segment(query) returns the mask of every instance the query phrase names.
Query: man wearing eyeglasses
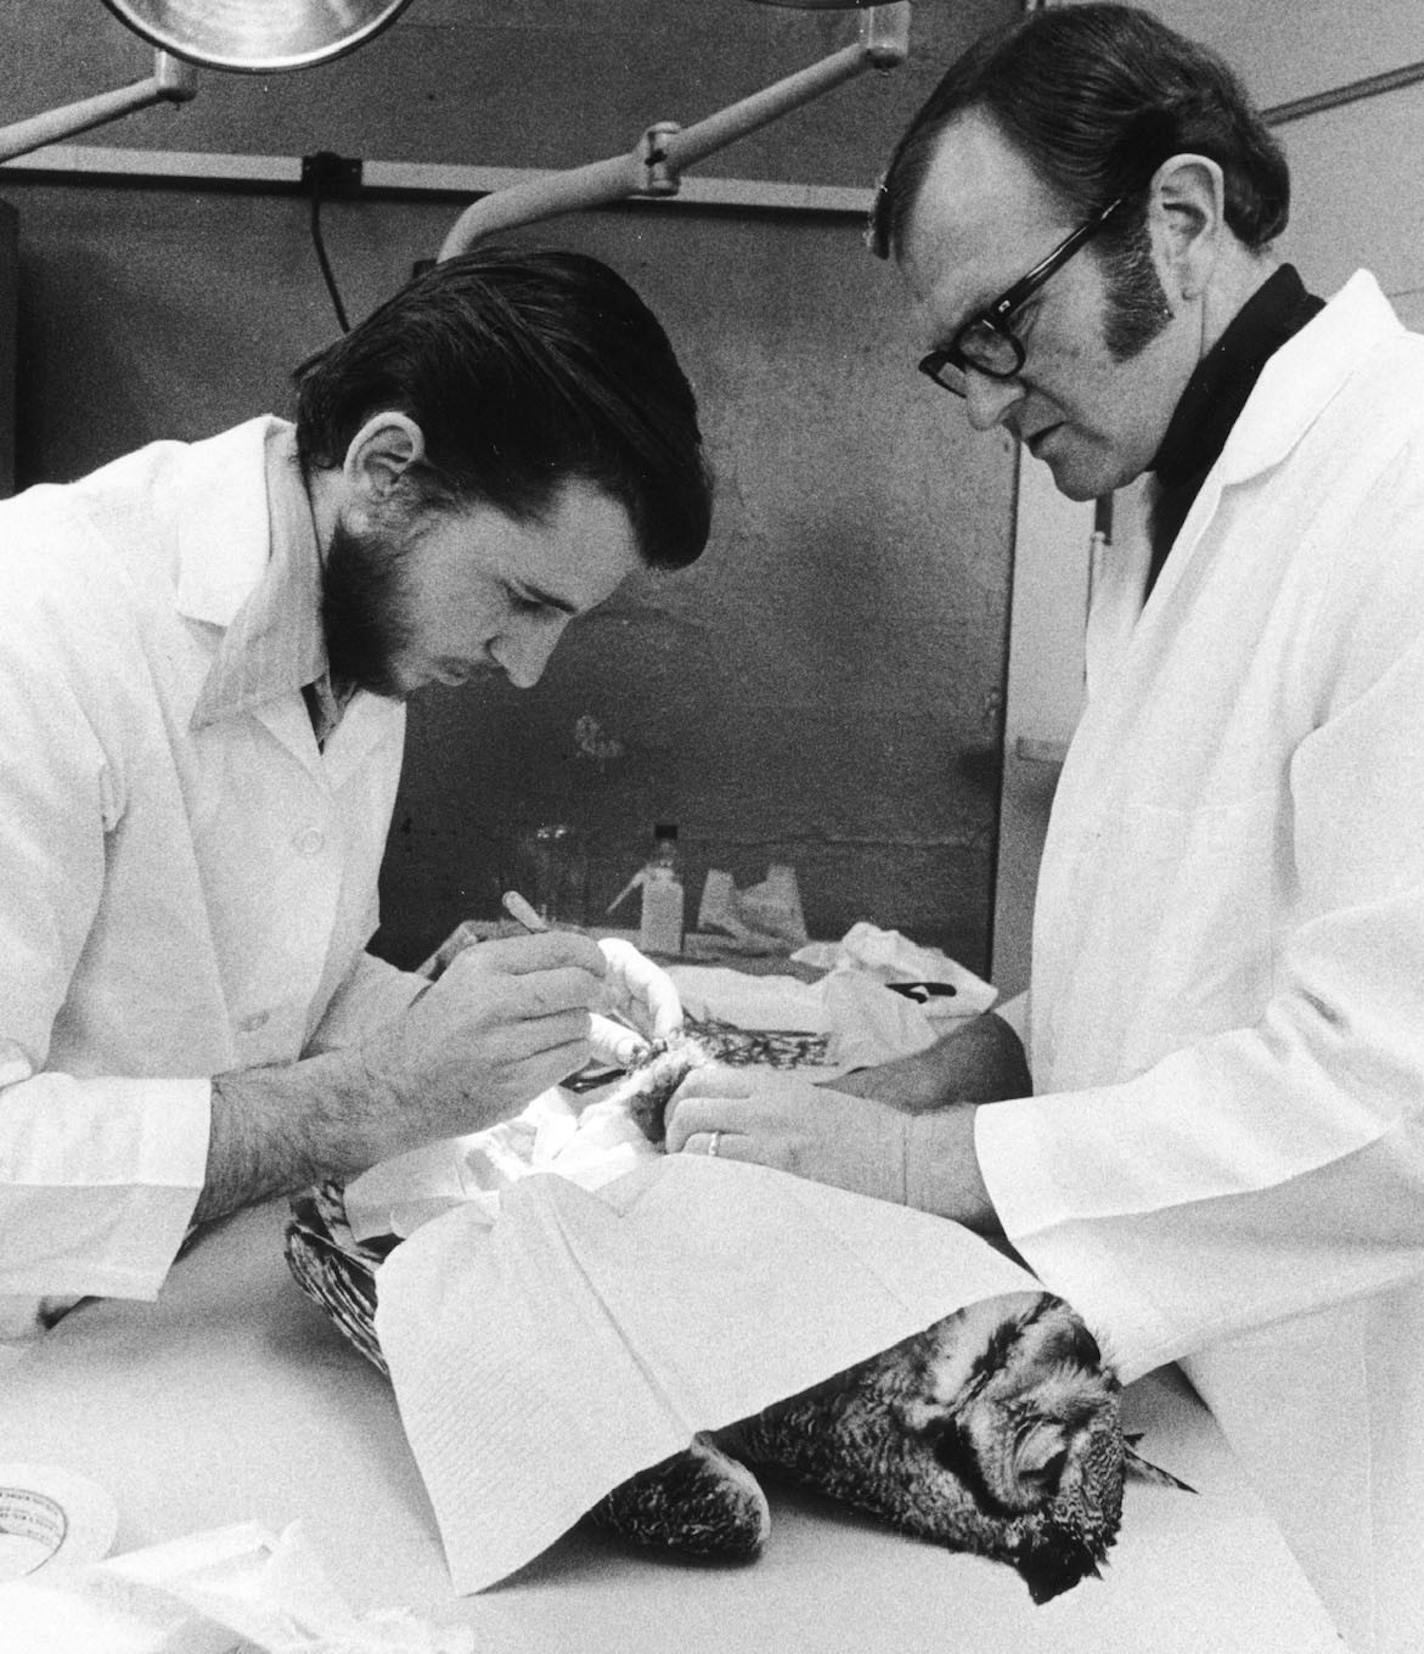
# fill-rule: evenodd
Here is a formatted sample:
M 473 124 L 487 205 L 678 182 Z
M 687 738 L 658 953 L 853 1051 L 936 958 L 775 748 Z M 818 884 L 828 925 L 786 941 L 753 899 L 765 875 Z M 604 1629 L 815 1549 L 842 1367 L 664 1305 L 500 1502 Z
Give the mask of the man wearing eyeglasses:
M 1116 547 L 1096 585 L 1089 629 L 1088 703 L 1060 781 L 1037 891 L 1031 1000 L 1032 1097 L 1008 1091 L 992 1020 L 916 1059 L 821 1090 L 711 1071 L 688 1082 L 672 1110 L 668 1145 L 760 1161 L 958 1218 L 1007 1240 L 1099 1332 L 1125 1378 L 1181 1360 L 1234 1443 L 1353 1650 L 1424 1648 L 1424 868 L 1424 340 L 1405 331 L 1368 273 L 1323 305 L 1271 250 L 1288 217 L 1285 160 L 1226 65 L 1137 10 L 1091 4 L 1042 10 L 972 48 L 947 74 L 892 156 L 872 226 L 878 250 L 898 263 L 930 350 L 920 365 L 981 431 L 1006 430 L 1079 501 L 1148 477 L 1149 545 Z

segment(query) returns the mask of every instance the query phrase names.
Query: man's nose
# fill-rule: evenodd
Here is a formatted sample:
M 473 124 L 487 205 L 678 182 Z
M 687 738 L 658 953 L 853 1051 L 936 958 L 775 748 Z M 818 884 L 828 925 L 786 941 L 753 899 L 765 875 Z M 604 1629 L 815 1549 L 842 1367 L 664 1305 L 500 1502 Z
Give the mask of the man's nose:
M 965 399 L 967 416 L 972 427 L 978 431 L 987 431 L 1002 423 L 1007 413 L 1027 394 L 1019 378 L 996 378 L 979 372 L 968 366 L 965 370 Z
M 513 685 L 520 689 L 532 688 L 538 681 L 567 624 L 567 616 L 509 628 L 490 645 L 490 653 Z

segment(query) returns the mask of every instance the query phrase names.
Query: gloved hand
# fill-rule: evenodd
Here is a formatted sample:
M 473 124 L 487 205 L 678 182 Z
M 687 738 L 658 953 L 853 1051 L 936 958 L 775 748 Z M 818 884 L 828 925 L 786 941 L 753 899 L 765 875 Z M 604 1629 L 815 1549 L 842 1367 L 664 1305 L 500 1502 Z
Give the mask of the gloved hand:
M 776 1070 L 710 1065 L 692 1071 L 666 1107 L 666 1152 L 714 1153 L 723 1158 L 753 1162 L 841 1188 L 950 1218 L 988 1236 L 1003 1233 L 973 1147 L 976 1105 L 964 1104 L 919 1114 L 872 1098 L 855 1096 Z
M 636 1026 L 632 1029 L 593 1009 L 590 1038 L 595 1059 L 616 1067 L 625 1067 L 647 1048 L 649 1041 L 666 1039 L 682 1027 L 683 1011 L 676 987 L 668 974 L 622 938 L 606 938 L 597 942 L 609 967 L 603 980 L 602 1010 L 618 1012 Z

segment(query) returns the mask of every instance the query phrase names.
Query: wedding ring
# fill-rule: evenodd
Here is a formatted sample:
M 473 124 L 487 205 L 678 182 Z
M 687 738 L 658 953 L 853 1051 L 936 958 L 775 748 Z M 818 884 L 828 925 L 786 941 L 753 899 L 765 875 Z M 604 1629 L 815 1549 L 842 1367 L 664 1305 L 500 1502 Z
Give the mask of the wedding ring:
M 709 1157 L 716 1157 L 719 1153 L 719 1142 L 722 1134 L 721 1131 L 714 1131 L 711 1135 L 707 1152 Z

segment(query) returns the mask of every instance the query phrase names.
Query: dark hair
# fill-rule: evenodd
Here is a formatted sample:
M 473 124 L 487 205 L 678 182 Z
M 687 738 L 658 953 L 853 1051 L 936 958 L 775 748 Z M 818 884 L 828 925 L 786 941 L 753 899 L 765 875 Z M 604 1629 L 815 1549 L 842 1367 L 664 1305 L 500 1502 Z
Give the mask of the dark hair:
M 1038 11 L 977 41 L 946 73 L 900 139 L 877 195 L 870 231 L 871 246 L 882 257 L 898 255 L 941 135 L 956 118 L 973 109 L 987 113 L 1074 218 L 1085 218 L 1118 197 L 1143 192 L 1159 166 L 1174 154 L 1198 153 L 1218 162 L 1225 176 L 1225 222 L 1245 247 L 1257 252 L 1284 229 L 1289 215 L 1289 171 L 1283 152 L 1253 107 L 1238 76 L 1214 52 L 1178 34 L 1144 11 L 1112 4 L 1083 4 Z M 1128 215 L 1104 242 L 1128 233 L 1141 215 Z
M 409 283 L 348 333 L 298 367 L 297 448 L 305 469 L 340 467 L 353 437 L 371 415 L 387 409 L 406 413 L 423 431 L 427 453 L 411 479 L 424 501 L 464 505 L 485 502 L 524 523 L 545 513 L 563 482 L 579 478 L 603 490 L 627 509 L 644 563 L 680 569 L 701 555 L 711 527 L 711 480 L 703 455 L 695 397 L 657 320 L 623 279 L 594 258 L 568 252 L 483 249 L 438 263 Z

